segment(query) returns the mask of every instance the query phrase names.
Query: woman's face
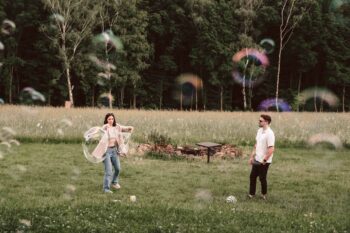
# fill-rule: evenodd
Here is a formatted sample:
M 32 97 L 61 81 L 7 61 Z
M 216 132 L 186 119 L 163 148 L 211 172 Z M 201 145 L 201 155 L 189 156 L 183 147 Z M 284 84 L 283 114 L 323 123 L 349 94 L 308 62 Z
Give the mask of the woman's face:
M 109 116 L 107 119 L 108 124 L 111 126 L 112 126 L 114 121 L 114 117 L 113 116 Z

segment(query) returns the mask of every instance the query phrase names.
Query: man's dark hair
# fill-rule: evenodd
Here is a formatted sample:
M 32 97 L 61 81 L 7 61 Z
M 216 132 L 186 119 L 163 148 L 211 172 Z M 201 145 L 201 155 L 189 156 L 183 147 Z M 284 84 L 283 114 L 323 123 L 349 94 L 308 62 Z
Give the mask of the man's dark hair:
M 263 118 L 266 122 L 267 121 L 269 125 L 271 122 L 272 121 L 270 116 L 268 115 L 264 115 L 264 114 L 259 117 Z

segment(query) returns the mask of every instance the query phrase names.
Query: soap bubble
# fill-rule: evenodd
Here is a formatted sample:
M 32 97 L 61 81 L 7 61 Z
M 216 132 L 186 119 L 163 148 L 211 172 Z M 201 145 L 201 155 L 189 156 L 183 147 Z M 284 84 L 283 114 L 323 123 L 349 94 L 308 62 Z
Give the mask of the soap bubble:
M 105 151 L 105 147 L 97 147 L 100 141 L 105 134 L 105 131 L 100 127 L 92 127 L 92 128 L 88 130 L 84 133 L 84 137 L 85 141 L 82 143 L 83 151 L 85 158 L 89 161 L 93 163 L 98 163 L 102 162 L 105 158 L 105 156 L 103 156 Z
M 210 190 L 204 189 L 199 189 L 195 194 L 195 199 L 199 201 L 209 202 L 212 201 L 213 197 L 213 196 Z
M 265 53 L 267 54 L 271 54 L 274 50 L 275 46 L 275 42 L 271 39 L 270 38 L 266 38 L 260 41 L 260 45 L 263 49 L 264 48 Z
M 102 93 L 99 97 L 97 101 L 97 105 L 100 107 L 109 107 L 109 106 L 110 101 L 113 107 L 114 100 L 114 96 L 112 94 L 108 93 Z
M 292 110 L 290 105 L 285 101 L 282 99 L 278 99 L 276 105 L 276 99 L 274 98 L 270 98 L 261 102 L 259 106 L 258 105 L 258 110 L 261 111 L 275 111 L 277 110 L 281 112 L 288 112 Z
M 122 50 L 123 49 L 123 45 L 121 40 L 119 37 L 115 36 L 112 30 L 107 30 L 103 32 L 94 37 L 94 40 L 93 40 L 95 44 L 103 45 L 104 46 L 109 45 L 113 47 L 118 50 Z
M 237 200 L 235 196 L 231 195 L 227 197 L 226 200 L 227 203 L 237 203 Z
M 263 79 L 266 74 L 266 69 L 269 64 L 269 60 L 265 54 L 256 49 L 246 48 L 238 52 L 232 57 L 233 65 L 233 70 L 232 75 L 235 82 L 243 86 L 253 87 L 261 83 Z
M 15 31 L 16 27 L 15 23 L 13 21 L 6 19 L 2 22 L 1 31 L 2 33 L 6 35 L 10 35 L 11 34 Z
M 343 146 L 343 144 L 338 136 L 333 134 L 327 133 L 318 133 L 320 134 L 315 134 L 311 136 L 308 140 L 308 144 L 311 146 L 316 146 L 314 145 L 322 144 L 326 143 L 331 145 L 336 149 L 341 149 Z
M 334 109 L 338 106 L 339 102 L 339 98 L 332 92 L 331 91 L 326 89 L 327 88 L 321 88 L 313 87 L 315 88 L 310 88 L 305 90 L 301 92 L 297 98 L 298 101 L 302 106 L 304 110 L 314 110 L 316 102 L 316 106 L 320 106 L 325 103 L 324 109 L 325 108 Z
M 60 121 L 56 127 L 57 128 L 57 132 L 60 136 L 64 136 L 64 131 L 69 128 L 72 127 L 73 123 L 68 119 L 65 118 L 61 120 Z
M 44 104 L 46 100 L 45 96 L 31 87 L 26 87 L 21 91 L 19 99 L 20 99 L 21 104 L 30 105 L 40 105 Z
M 203 83 L 201 79 L 196 75 L 188 73 L 184 73 L 177 77 L 176 82 L 178 87 L 174 95 L 174 97 L 185 105 L 189 105 L 195 101 L 196 95 L 203 87 Z

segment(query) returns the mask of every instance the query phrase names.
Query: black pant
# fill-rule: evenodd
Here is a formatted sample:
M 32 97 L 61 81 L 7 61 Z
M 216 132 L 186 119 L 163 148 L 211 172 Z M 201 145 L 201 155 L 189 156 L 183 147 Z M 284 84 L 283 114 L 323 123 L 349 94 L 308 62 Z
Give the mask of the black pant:
M 255 195 L 256 191 L 256 180 L 258 176 L 261 184 L 261 192 L 264 196 L 267 192 L 267 178 L 266 180 L 268 169 L 270 164 L 268 163 L 264 164 L 266 165 L 252 165 L 252 169 L 250 175 L 250 185 L 249 194 L 251 195 Z

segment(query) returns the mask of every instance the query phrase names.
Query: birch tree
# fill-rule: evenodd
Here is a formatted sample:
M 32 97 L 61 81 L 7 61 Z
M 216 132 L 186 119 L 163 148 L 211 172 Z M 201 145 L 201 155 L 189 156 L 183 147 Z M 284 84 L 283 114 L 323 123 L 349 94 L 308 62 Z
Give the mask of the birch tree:
M 61 60 L 66 78 L 69 98 L 72 107 L 74 105 L 73 89 L 71 73 L 71 65 L 76 55 L 78 49 L 82 42 L 90 33 L 93 26 L 98 11 L 92 1 L 76 0 L 43 0 L 46 8 L 50 11 L 52 24 L 50 25 L 43 26 L 42 29 L 53 44 L 58 50 L 58 55 Z
M 253 29 L 253 22 L 257 15 L 256 12 L 261 6 L 262 4 L 262 0 L 240 0 L 239 3 L 240 8 L 238 8 L 235 12 L 243 21 L 243 27 L 241 30 L 243 31 L 241 35 L 240 36 L 240 44 L 243 48 L 247 48 L 256 47 L 254 44 L 253 40 L 250 35 Z M 248 85 L 249 91 L 249 106 L 248 106 L 247 106 L 246 85 L 246 75 L 247 71 L 245 68 L 243 76 L 242 88 L 243 102 L 243 107 L 245 111 L 248 107 L 251 109 L 252 88 L 251 81 L 248 82 L 249 86 Z
M 305 0 L 297 2 L 297 0 L 283 0 L 282 5 L 280 16 L 281 18 L 281 22 L 279 28 L 279 39 L 278 60 L 277 71 L 276 92 L 275 96 L 277 111 L 279 111 L 278 107 L 279 89 L 280 78 L 281 70 L 282 52 L 288 42 L 291 38 L 293 34 L 294 30 L 301 21 L 304 15 L 307 11 L 313 0 Z

